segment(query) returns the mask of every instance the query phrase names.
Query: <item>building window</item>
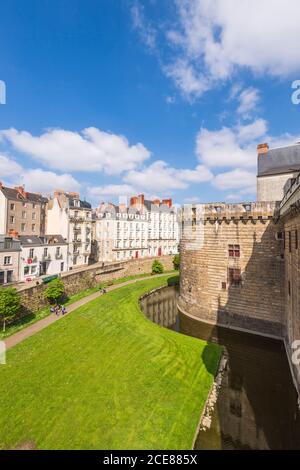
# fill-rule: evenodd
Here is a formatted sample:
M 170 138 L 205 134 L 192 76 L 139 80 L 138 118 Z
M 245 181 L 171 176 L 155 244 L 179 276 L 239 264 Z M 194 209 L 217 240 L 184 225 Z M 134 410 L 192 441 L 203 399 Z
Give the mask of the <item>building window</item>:
M 56 247 L 56 255 L 59 256 L 60 254 L 60 247 Z
M 11 270 L 9 271 L 7 271 L 7 277 L 6 282 L 8 283 L 12 283 L 13 281 L 13 271 Z
M 48 253 L 48 248 L 44 248 L 44 257 L 47 257 Z
M 64 262 L 61 262 L 60 267 L 60 271 L 63 272 L 64 270 Z
M 27 203 L 25 201 L 24 203 L 23 201 L 22 206 L 26 208 L 27 207 Z
M 289 251 L 291 254 L 292 248 L 292 235 L 291 231 L 287 232 L 289 233 Z
M 35 224 L 32 224 L 32 232 L 35 232 L 36 226 Z
M 24 232 L 25 232 L 26 226 L 25 222 L 24 224 L 23 222 L 21 225 L 21 231 Z
M 15 223 L 15 216 L 10 216 L 10 223 L 13 224 Z
M 34 250 L 32 247 L 29 251 L 29 258 L 33 258 L 34 256 Z
M 298 230 L 295 230 L 295 249 L 298 250 Z
M 15 210 L 15 205 L 16 204 L 12 203 L 10 205 L 10 210 Z
M 229 282 L 230 286 L 238 286 L 242 284 L 242 280 L 241 269 L 239 268 L 229 268 Z
M 239 258 L 240 256 L 240 245 L 229 245 L 228 249 L 229 257 L 234 258 Z
M 29 266 L 25 266 L 24 269 L 24 274 L 25 276 L 29 274 Z
M 36 205 L 34 202 L 32 205 L 33 210 L 34 208 L 35 210 Z
M 4 283 L 4 271 L 1 271 L 0 274 L 0 285 L 3 285 Z
M 291 296 L 291 284 L 289 280 L 288 283 L 288 295 Z
M 22 211 L 22 218 L 25 219 L 26 217 L 26 211 Z
M 10 265 L 12 264 L 11 259 L 12 259 L 11 256 L 5 256 L 4 259 L 4 265 Z
M 32 214 L 32 219 L 35 220 L 36 220 L 36 214 L 34 211 Z

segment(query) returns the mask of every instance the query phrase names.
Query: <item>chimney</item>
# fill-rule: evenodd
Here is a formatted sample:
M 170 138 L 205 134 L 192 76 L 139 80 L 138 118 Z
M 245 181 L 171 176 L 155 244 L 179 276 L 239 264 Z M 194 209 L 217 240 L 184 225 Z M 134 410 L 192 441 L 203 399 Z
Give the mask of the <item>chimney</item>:
M 23 186 L 18 186 L 14 188 L 19 192 L 20 195 L 21 193 L 22 197 L 26 198 L 27 195 L 26 194 L 25 187 Z
M 144 203 L 145 199 L 144 194 L 140 194 L 139 196 L 138 194 L 138 201 L 140 205 L 144 205 Z
M 2 189 L 3 185 L 3 184 L 0 180 L 0 189 Z
M 126 204 L 122 203 L 121 204 L 120 202 L 119 207 L 120 212 L 125 212 L 126 210 Z
M 56 198 L 64 194 L 64 190 L 59 189 L 55 189 L 57 190 L 54 190 L 54 197 Z
M 264 154 L 268 153 L 269 149 L 269 147 L 268 143 L 262 143 L 257 146 L 258 155 Z
M 75 199 L 79 199 L 78 200 L 80 199 L 80 194 L 77 192 L 69 192 L 69 196 Z
M 138 201 L 138 197 L 134 196 L 130 198 L 130 206 L 133 207 L 137 205 Z
M 162 200 L 162 204 L 167 205 L 170 209 L 172 206 L 172 199 L 170 198 L 168 199 L 164 199 Z
M 154 199 L 152 202 L 154 205 L 159 206 L 160 204 L 160 199 Z
M 10 229 L 9 232 L 9 236 L 13 238 L 18 238 L 19 234 L 16 230 L 12 229 Z

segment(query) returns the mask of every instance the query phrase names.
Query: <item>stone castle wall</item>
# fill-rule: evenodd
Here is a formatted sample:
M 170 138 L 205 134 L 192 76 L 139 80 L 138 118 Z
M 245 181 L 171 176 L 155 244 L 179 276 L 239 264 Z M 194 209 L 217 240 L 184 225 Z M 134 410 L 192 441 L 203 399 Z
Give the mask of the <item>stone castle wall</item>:
M 63 273 L 61 277 L 64 283 L 66 295 L 69 296 L 76 294 L 76 293 L 96 286 L 103 282 L 128 276 L 146 273 L 151 273 L 152 263 L 155 258 L 140 258 L 118 263 L 112 263 L 103 267 L 99 264 L 92 265 L 89 267 Z M 29 313 L 35 312 L 47 305 L 48 303 L 44 298 L 44 291 L 47 285 L 40 284 L 31 287 L 25 286 L 19 289 L 21 297 L 22 311 L 23 316 Z M 164 267 L 165 271 L 169 271 L 173 269 L 173 262 L 174 255 L 164 256 L 158 258 Z
M 300 365 L 293 364 L 291 360 L 294 351 L 292 348 L 293 341 L 300 341 L 300 211 L 297 213 L 291 214 L 284 218 L 285 242 L 285 277 L 284 281 L 285 289 L 285 312 L 286 322 L 285 341 L 289 358 L 294 374 L 295 382 L 298 383 L 298 389 L 300 394 Z
M 275 223 L 273 216 L 277 205 L 264 203 L 248 205 L 228 205 L 222 204 L 218 206 L 208 205 L 202 206 L 200 213 L 195 216 L 197 223 L 190 220 L 191 227 L 184 231 L 181 244 L 181 277 L 179 307 L 183 312 L 193 315 L 203 321 L 282 338 L 284 326 L 284 303 L 283 280 L 284 273 L 283 242 L 278 238 L 278 234 L 282 229 L 280 223 Z M 241 275 L 240 285 L 230 284 L 230 269 L 240 269 Z M 235 258 L 229 257 L 229 245 L 239 245 L 241 255 Z

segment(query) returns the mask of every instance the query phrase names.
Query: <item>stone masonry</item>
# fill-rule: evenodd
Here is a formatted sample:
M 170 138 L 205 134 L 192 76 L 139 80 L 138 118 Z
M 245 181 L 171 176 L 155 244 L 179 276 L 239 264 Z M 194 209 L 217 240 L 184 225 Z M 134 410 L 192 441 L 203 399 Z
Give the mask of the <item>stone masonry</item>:
M 252 204 L 211 204 L 201 205 L 199 212 L 191 207 L 192 214 L 186 218 L 181 245 L 181 273 L 179 307 L 184 312 L 211 323 L 282 338 L 284 325 L 284 277 L 283 242 L 281 236 L 282 226 L 274 217 L 277 203 L 254 203 Z

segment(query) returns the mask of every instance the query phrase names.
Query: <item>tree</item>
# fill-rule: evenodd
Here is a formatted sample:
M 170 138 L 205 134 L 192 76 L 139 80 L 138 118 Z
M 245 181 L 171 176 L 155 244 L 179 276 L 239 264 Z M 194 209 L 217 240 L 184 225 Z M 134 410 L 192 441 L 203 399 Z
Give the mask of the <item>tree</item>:
M 3 286 L 0 290 L 0 316 L 3 322 L 3 330 L 5 333 L 6 324 L 6 320 L 13 319 L 19 310 L 21 305 L 21 301 L 20 296 L 18 292 L 15 288 L 11 287 L 3 288 Z
M 173 265 L 175 270 L 179 270 L 180 266 L 180 255 L 178 254 L 176 254 L 173 259 Z
M 62 280 L 58 278 L 53 280 L 49 283 L 47 288 L 45 289 L 44 294 L 45 298 L 49 300 L 51 302 L 57 302 L 61 298 L 64 293 L 65 288 Z
M 152 273 L 155 274 L 160 274 L 164 272 L 164 268 L 162 264 L 159 260 L 154 260 L 152 266 Z

